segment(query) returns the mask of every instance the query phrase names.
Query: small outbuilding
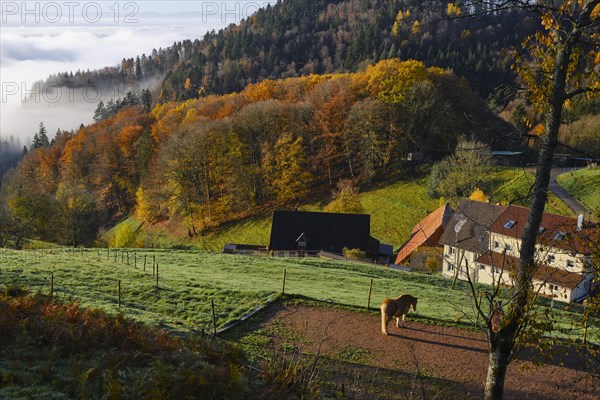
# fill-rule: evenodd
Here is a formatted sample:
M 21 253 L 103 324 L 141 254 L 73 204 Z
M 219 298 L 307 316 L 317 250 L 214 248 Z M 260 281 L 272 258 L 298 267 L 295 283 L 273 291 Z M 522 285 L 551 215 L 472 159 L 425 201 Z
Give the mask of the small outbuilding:
M 430 214 L 417 224 L 413 228 L 410 238 L 401 247 L 398 253 L 395 264 L 399 265 L 409 263 L 412 269 L 424 270 L 434 268 L 438 269 L 441 268 L 443 256 L 443 246 L 438 243 L 444 230 L 454 213 L 454 209 L 447 203 Z

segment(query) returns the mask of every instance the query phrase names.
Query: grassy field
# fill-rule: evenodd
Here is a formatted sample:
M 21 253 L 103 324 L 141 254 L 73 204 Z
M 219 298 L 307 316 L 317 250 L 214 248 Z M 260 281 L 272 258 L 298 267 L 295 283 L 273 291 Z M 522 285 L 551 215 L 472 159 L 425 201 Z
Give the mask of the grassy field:
M 531 192 L 534 180 L 534 174 L 517 168 L 503 168 L 498 170 L 494 173 L 491 185 L 494 189 L 489 197 L 493 203 L 512 204 L 528 207 L 531 199 Z M 561 200 L 552 193 L 550 193 L 545 210 L 547 212 L 569 216 L 574 216 L 574 214 Z
M 425 176 L 416 179 L 396 182 L 360 193 L 359 197 L 366 213 L 371 215 L 371 235 L 386 243 L 393 244 L 394 248 L 398 248 L 409 236 L 414 225 L 427 215 L 438 207 L 438 200 L 431 199 L 427 196 Z M 266 245 L 269 243 L 272 214 L 268 213 L 212 233 L 204 238 L 209 249 L 214 250 L 221 249 L 225 243 L 246 243 Z M 305 211 L 322 211 L 325 204 L 312 203 L 299 207 Z
M 414 225 L 441 205 L 444 200 L 428 198 L 427 191 L 428 170 L 423 170 L 406 179 L 388 182 L 360 193 L 359 197 L 366 213 L 371 215 L 371 234 L 385 243 L 392 244 L 396 250 L 407 240 Z M 139 234 L 141 243 L 145 243 L 146 247 L 167 248 L 190 246 L 215 252 L 220 251 L 226 243 L 240 243 L 265 245 L 269 243 L 272 213 L 267 213 L 236 223 L 230 224 L 201 238 L 190 239 L 178 237 L 165 226 L 142 227 Z M 521 169 L 509 168 L 497 168 L 492 177 L 488 195 L 492 202 L 517 204 L 525 206 L 529 205 L 529 192 L 533 182 L 533 175 Z M 572 215 L 571 211 L 556 196 L 550 195 L 546 211 L 566 215 Z M 302 211 L 321 211 L 327 203 L 311 203 L 299 207 Z M 135 230 L 140 226 L 140 222 L 131 217 L 121 223 L 128 224 Z M 110 243 L 119 225 L 103 235 L 104 240 Z
M 585 207 L 592 212 L 600 212 L 600 168 L 595 168 L 593 169 L 583 169 L 573 172 L 566 173 L 561 175 L 557 178 L 557 182 Z
M 60 298 L 77 299 L 83 307 L 97 307 L 112 313 L 122 312 L 128 317 L 144 323 L 182 333 L 201 329 L 212 330 L 211 301 L 215 301 L 216 325 L 222 327 L 277 297 L 282 290 L 283 272 L 287 270 L 285 294 L 298 295 L 328 303 L 366 308 L 369 284 L 373 280 L 371 306 L 375 311 L 383 298 L 408 293 L 419 296 L 419 309 L 415 317 L 428 323 L 469 325 L 471 302 L 463 283 L 458 285 L 458 290 L 450 290 L 448 280 L 435 276 L 400 272 L 383 267 L 314 259 L 280 259 L 249 257 L 180 250 L 151 250 L 137 253 L 135 267 L 133 250 L 129 254 L 129 265 L 123 252 L 91 249 L 87 250 L 53 249 L 21 251 L 2 250 L 0 257 L 0 278 L 3 285 L 24 285 L 34 291 L 50 292 L 51 276 L 54 275 L 54 295 Z M 555 336 L 579 337 L 581 329 L 580 315 L 556 309 L 556 317 L 564 332 L 554 332 Z M 155 257 L 159 267 L 159 282 L 158 287 L 152 273 L 152 261 Z M 118 284 L 121 280 L 122 304 L 118 308 Z M 144 255 L 147 266 L 143 271 Z

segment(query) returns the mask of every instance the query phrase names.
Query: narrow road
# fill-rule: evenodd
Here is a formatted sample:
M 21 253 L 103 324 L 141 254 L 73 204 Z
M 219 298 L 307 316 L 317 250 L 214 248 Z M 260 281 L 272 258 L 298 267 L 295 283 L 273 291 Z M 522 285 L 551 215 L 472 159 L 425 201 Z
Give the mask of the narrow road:
M 561 200 L 577 215 L 582 214 L 589 215 L 589 211 L 584 207 L 566 191 L 557 183 L 556 178 L 560 175 L 564 173 L 574 171 L 580 168 L 553 168 L 551 171 L 551 175 L 549 185 L 549 190 L 552 192 Z

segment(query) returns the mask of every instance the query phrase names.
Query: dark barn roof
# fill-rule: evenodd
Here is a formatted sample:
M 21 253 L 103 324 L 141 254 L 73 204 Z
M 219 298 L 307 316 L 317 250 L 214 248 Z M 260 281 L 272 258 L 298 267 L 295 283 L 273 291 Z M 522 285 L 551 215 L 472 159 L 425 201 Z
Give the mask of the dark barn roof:
M 303 233 L 307 241 L 305 250 L 314 251 L 322 250 L 335 253 L 342 253 L 342 248 L 368 250 L 370 233 L 370 216 L 362 214 L 348 214 L 293 211 L 274 211 L 269 250 L 295 250 L 299 248 L 297 240 Z

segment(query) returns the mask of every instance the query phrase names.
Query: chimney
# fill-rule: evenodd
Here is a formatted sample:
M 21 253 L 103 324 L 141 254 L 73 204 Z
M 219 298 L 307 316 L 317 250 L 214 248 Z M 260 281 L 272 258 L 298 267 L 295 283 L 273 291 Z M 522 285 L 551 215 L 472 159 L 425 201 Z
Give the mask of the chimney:
M 583 214 L 579 214 L 577 221 L 577 230 L 580 231 L 582 230 L 584 222 L 584 216 Z

